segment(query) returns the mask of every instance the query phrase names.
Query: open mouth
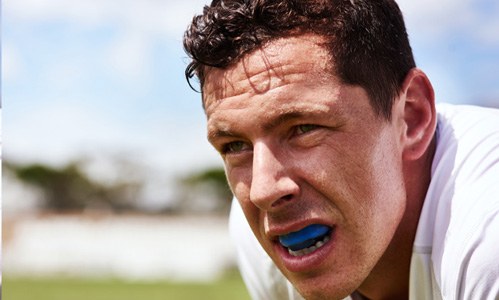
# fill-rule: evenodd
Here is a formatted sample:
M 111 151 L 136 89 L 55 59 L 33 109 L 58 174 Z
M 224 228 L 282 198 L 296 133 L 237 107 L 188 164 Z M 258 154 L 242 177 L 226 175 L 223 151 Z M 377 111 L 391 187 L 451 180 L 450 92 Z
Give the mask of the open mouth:
M 312 224 L 298 231 L 289 233 L 285 235 L 279 236 L 279 241 L 281 245 L 287 249 L 290 255 L 297 257 L 306 255 L 312 253 L 325 244 L 331 239 L 330 236 L 332 228 L 328 226 L 319 224 Z

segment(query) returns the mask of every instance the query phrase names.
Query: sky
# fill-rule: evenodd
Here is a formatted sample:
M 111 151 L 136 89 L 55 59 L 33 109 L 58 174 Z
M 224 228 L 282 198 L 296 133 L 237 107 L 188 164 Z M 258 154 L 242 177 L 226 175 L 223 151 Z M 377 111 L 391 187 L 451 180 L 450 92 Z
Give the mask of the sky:
M 2 84 L 3 158 L 25 163 L 38 162 L 61 165 L 84 156 L 113 157 L 126 157 L 150 168 L 154 177 L 167 178 L 212 166 L 221 166 L 221 160 L 206 140 L 205 127 L 206 120 L 201 106 L 200 95 L 189 88 L 185 81 L 184 70 L 188 60 L 182 48 L 182 34 L 195 13 L 200 13 L 207 0 L 85 0 L 4 0 L 2 10 Z M 429 76 L 434 86 L 438 102 L 445 102 L 499 107 L 499 2 L 495 0 L 400 0 L 399 4 L 403 12 L 417 63 Z M 105 173 L 105 164 L 97 164 L 95 173 Z

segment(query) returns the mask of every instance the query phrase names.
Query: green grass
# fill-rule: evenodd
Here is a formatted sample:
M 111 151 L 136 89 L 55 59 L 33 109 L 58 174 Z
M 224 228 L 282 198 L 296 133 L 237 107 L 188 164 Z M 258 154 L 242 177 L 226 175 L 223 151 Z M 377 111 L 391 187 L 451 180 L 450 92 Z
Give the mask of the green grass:
M 227 299 L 244 300 L 250 299 L 243 283 L 239 275 L 229 275 L 211 284 L 189 283 L 173 283 L 167 282 L 145 283 L 127 282 L 116 280 L 65 279 L 61 278 L 11 278 L 7 275 L 3 279 L 2 293 L 3 299 L 14 300 L 115 300 L 133 300 L 142 299 L 149 300 L 162 299 L 187 300 L 200 299 L 204 300 L 219 299 L 223 300 Z

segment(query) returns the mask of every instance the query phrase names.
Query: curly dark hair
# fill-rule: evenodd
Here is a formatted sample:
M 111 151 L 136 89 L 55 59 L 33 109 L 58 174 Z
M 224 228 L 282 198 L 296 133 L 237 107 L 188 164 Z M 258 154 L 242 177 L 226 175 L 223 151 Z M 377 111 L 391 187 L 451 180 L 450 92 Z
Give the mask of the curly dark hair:
M 244 55 L 275 39 L 299 34 L 312 33 L 325 37 L 327 41 L 325 45 L 331 56 L 331 64 L 335 73 L 344 83 L 363 87 L 368 92 L 374 111 L 390 120 L 393 101 L 398 94 L 407 74 L 415 65 L 402 14 L 394 0 L 214 0 L 210 6 L 205 6 L 202 15 L 196 15 L 184 35 L 184 49 L 192 60 L 187 67 L 185 73 L 189 83 L 194 76 L 198 77 L 202 89 L 205 77 L 206 67 L 226 68 L 237 62 Z

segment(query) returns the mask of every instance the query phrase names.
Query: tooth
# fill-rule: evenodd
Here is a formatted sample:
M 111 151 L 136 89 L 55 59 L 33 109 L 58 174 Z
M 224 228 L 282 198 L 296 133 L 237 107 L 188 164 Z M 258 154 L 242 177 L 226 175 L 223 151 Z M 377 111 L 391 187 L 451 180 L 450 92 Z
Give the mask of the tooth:
M 290 255 L 297 257 L 295 256 L 299 256 L 299 255 L 298 251 L 293 251 L 290 249 L 288 249 L 289 254 L 292 254 Z
M 294 251 L 288 248 L 288 253 L 293 256 L 296 257 L 306 255 L 313 252 L 324 245 L 326 243 L 331 239 L 329 238 L 331 237 L 327 236 L 321 241 L 319 241 L 314 245 L 310 247 L 300 250 Z

